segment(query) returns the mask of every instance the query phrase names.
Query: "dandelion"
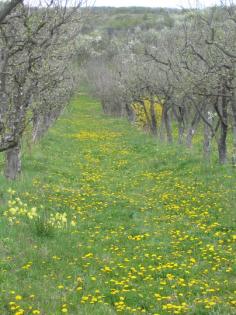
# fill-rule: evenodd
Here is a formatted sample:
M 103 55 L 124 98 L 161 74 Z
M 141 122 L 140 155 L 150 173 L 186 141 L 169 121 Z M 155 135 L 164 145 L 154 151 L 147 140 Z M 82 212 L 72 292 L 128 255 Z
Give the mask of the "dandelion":
M 15 300 L 19 301 L 22 300 L 22 296 L 20 295 L 16 295 L 15 298 Z
M 61 309 L 62 313 L 68 313 L 68 309 L 65 307 L 64 307 Z

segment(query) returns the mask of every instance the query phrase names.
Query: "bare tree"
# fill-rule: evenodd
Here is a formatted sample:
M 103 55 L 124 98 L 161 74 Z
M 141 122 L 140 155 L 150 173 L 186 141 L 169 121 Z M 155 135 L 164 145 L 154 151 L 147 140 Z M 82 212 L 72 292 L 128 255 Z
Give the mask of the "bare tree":
M 133 101 L 143 109 L 150 132 L 169 142 L 173 142 L 172 121 L 176 120 L 178 128 L 178 140 L 180 144 L 185 142 L 188 147 L 192 147 L 192 141 L 195 134 L 201 132 L 203 140 L 202 146 L 205 160 L 209 160 L 212 149 L 212 141 L 217 140 L 219 162 L 223 164 L 227 162 L 228 156 L 228 133 L 233 130 L 233 164 L 236 164 L 236 42 L 236 6 L 232 0 L 217 7 L 191 10 L 186 13 L 185 17 L 171 29 L 165 28 L 158 32 L 153 30 L 147 31 L 140 31 L 127 37 L 126 43 L 121 47 L 117 46 L 116 58 L 108 61 L 105 59 L 102 66 L 96 68 L 97 75 L 94 86 L 96 91 L 101 91 L 96 95 L 101 97 L 103 106 L 108 112 L 116 103 L 115 108 L 129 108 Z M 162 127 L 158 131 L 152 101 L 149 114 L 144 104 L 145 97 L 153 100 L 157 97 L 162 105 Z
M 75 3 L 74 7 L 69 7 L 66 3 L 62 4 L 56 0 L 51 2 L 48 6 L 33 8 L 20 4 L 5 18 L 4 23 L 0 25 L 1 54 L 0 69 L 0 100 L 2 105 L 0 109 L 0 151 L 6 151 L 6 161 L 5 174 L 8 179 L 15 179 L 20 170 L 20 145 L 21 139 L 27 125 L 29 114 L 35 106 L 35 104 L 42 104 L 41 100 L 36 100 L 36 94 L 41 99 L 40 88 L 44 85 L 44 93 L 48 92 L 47 100 L 50 104 L 49 95 L 53 95 L 52 91 L 56 85 L 51 84 L 63 76 L 65 66 L 62 61 L 66 57 L 69 64 L 70 55 L 65 56 L 65 50 L 61 43 L 66 37 L 67 43 L 72 42 L 79 30 L 80 24 L 80 15 L 78 11 L 83 1 Z M 41 70 L 51 69 L 50 74 Z M 52 82 L 48 84 L 50 77 Z

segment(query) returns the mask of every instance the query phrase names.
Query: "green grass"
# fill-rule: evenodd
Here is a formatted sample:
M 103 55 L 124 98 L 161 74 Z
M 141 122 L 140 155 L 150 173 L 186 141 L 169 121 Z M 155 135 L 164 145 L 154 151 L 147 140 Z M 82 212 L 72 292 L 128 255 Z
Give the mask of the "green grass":
M 107 118 L 101 113 L 99 103 L 81 94 L 41 143 L 35 146 L 31 153 L 25 148 L 23 159 L 23 175 L 17 182 L 11 183 L 0 178 L 0 315 L 40 314 L 53 315 L 66 313 L 77 315 L 140 314 L 201 314 L 228 315 L 236 313 L 235 282 L 236 278 L 235 243 L 236 239 L 235 210 L 236 206 L 235 171 L 229 166 L 219 167 L 214 156 L 212 164 L 203 163 L 199 149 L 192 151 L 176 145 L 171 146 L 160 144 L 153 138 L 142 133 L 122 119 Z M 36 207 L 37 218 L 29 218 L 26 213 L 33 213 L 32 207 Z M 9 187 L 16 193 L 8 193 Z

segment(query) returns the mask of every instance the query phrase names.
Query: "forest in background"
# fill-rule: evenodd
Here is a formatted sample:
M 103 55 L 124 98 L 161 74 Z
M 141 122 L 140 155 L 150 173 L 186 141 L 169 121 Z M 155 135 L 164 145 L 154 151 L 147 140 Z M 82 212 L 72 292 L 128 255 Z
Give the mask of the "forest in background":
M 136 122 L 162 141 L 174 142 L 174 130 L 178 129 L 178 142 L 191 148 L 195 134 L 202 134 L 202 144 L 205 161 L 210 161 L 212 152 L 218 151 L 218 158 L 221 165 L 229 162 L 236 163 L 236 128 L 235 71 L 236 49 L 235 45 L 236 33 L 235 29 L 236 17 L 236 11 L 234 2 L 230 1 L 220 6 L 201 9 L 178 10 L 130 8 L 131 9 L 93 8 L 90 20 L 98 22 L 91 28 L 92 23 L 87 25 L 86 34 L 82 35 L 79 58 L 83 62 L 85 77 L 93 95 L 99 98 L 106 113 L 119 116 L 127 116 L 131 122 Z

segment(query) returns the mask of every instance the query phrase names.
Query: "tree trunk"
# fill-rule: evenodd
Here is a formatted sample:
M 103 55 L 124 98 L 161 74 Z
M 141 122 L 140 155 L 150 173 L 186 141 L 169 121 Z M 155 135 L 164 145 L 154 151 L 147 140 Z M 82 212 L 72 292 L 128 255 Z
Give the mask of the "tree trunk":
M 203 146 L 204 158 L 207 162 L 208 161 L 210 160 L 211 152 L 211 146 L 212 134 L 210 129 L 208 125 L 206 124 L 204 124 L 204 141 Z
M 179 144 L 183 144 L 184 132 L 184 127 L 182 123 L 183 122 L 179 122 L 178 127 L 178 142 Z
M 41 118 L 40 114 L 39 114 L 36 112 L 34 112 L 33 117 L 33 123 L 32 138 L 32 142 L 35 143 L 36 143 L 38 139 L 38 135 L 41 122 Z
M 195 129 L 191 126 L 188 130 L 186 140 L 186 144 L 188 148 L 192 148 L 192 140 L 195 133 Z
M 14 180 L 17 178 L 21 171 L 21 155 L 20 146 L 19 144 L 16 146 L 6 151 L 5 156 L 5 177 L 9 180 Z
M 236 121 L 234 121 L 233 124 L 233 149 L 232 160 L 232 164 L 235 168 L 236 166 Z
M 185 112 L 185 108 L 180 106 L 174 106 L 173 109 L 173 113 L 178 123 L 178 142 L 179 144 L 183 144 L 184 133 L 185 129 L 185 124 L 184 120 Z
M 108 114 L 108 111 L 106 103 L 103 99 L 101 102 L 101 103 L 103 111 L 104 114 Z
M 231 102 L 232 114 L 233 118 L 232 116 L 233 136 L 233 147 L 232 162 L 233 166 L 236 166 L 236 69 L 235 69 L 234 73 L 234 77 L 233 84 L 234 88 Z M 236 67 L 236 65 L 234 66 Z
M 34 118 L 33 122 L 33 126 L 32 139 L 33 143 L 35 143 L 41 139 L 45 134 L 56 119 L 57 118 L 53 112 L 47 112 L 49 113 L 45 113 L 42 115 L 36 115 Z
M 198 112 L 196 112 L 192 120 L 189 128 L 188 129 L 186 140 L 186 144 L 188 148 L 192 148 L 192 140 L 195 133 L 196 129 L 197 126 L 200 121 L 200 116 Z
M 169 108 L 166 106 L 164 106 L 163 111 L 164 120 L 167 136 L 167 141 L 168 143 L 172 143 L 173 141 L 172 131 L 171 120 L 169 112 Z
M 154 100 L 151 100 L 150 103 L 150 108 L 151 124 L 151 131 L 152 135 L 157 136 L 157 128 L 156 115 L 154 105 Z
M 226 142 L 227 136 L 227 125 L 223 124 L 221 124 L 221 132 L 220 137 L 218 141 L 218 146 L 219 160 L 220 164 L 225 164 L 227 161 L 227 146 Z
M 226 139 L 227 141 L 228 123 L 228 117 L 227 104 L 227 100 L 225 96 L 222 96 L 221 113 L 221 125 L 220 136 L 218 142 L 218 146 L 219 160 L 220 164 L 225 164 L 227 161 L 227 146 Z M 225 89 L 223 89 L 223 94 L 225 93 Z
M 210 160 L 211 152 L 211 143 L 213 135 L 210 126 L 208 125 L 211 125 L 212 127 L 212 119 L 213 121 L 212 113 L 209 111 L 207 111 L 207 106 L 205 110 L 205 115 L 206 119 L 209 124 L 205 123 L 204 124 L 204 133 L 203 150 L 204 158 L 207 162 L 208 161 Z
M 147 123 L 148 131 L 151 132 L 152 132 L 152 124 L 149 114 L 145 105 L 145 103 L 146 102 L 142 101 L 140 103 L 143 108 L 145 116 Z
M 164 105 L 162 108 L 162 114 L 161 118 L 160 131 L 159 133 L 160 137 L 160 141 L 163 142 L 165 141 L 165 127 L 164 112 Z
M 126 114 L 128 118 L 128 120 L 132 123 L 136 122 L 135 121 L 135 112 L 130 105 L 126 103 L 125 106 Z

